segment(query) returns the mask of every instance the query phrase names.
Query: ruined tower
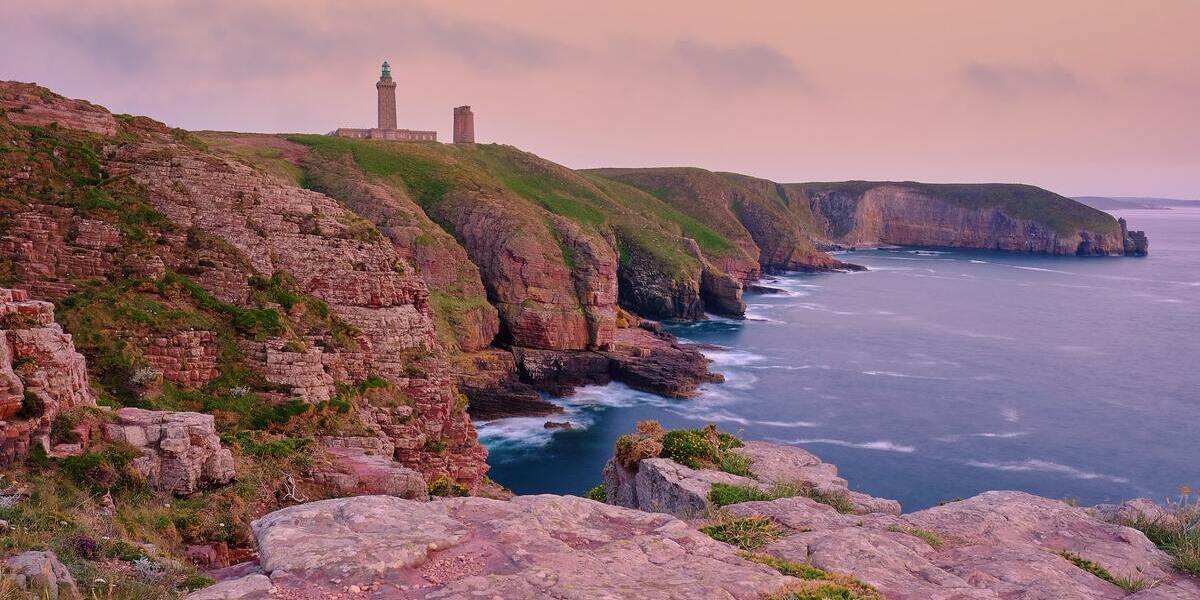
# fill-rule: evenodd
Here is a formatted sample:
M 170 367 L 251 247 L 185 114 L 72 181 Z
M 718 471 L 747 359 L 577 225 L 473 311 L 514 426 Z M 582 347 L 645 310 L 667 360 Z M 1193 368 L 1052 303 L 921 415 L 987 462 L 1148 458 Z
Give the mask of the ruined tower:
M 473 144 L 475 141 L 474 135 L 473 114 L 469 106 L 461 106 L 453 109 L 453 143 Z
M 385 130 L 397 130 L 396 93 L 396 85 L 391 76 L 389 63 L 385 61 L 382 65 L 382 71 L 380 79 L 376 84 L 378 95 L 378 128 Z

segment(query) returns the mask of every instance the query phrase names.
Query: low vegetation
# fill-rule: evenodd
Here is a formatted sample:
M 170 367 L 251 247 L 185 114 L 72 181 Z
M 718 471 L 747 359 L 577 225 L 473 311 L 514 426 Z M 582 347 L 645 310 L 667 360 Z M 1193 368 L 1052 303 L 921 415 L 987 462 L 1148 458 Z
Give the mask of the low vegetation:
M 853 577 L 829 572 L 805 563 L 800 563 L 765 554 L 743 553 L 742 557 L 774 569 L 784 575 L 801 579 L 801 583 L 788 585 L 785 589 L 771 596 L 769 600 L 883 600 L 883 596 L 871 586 Z
M 604 483 L 602 483 L 586 491 L 583 497 L 599 502 L 606 503 L 607 499 L 606 487 Z
M 699 528 L 702 532 L 714 539 L 737 547 L 743 550 L 751 551 L 762 547 L 783 536 L 784 530 L 769 517 L 761 516 L 736 517 L 721 511 L 710 524 Z
M 795 486 L 777 485 L 765 490 L 755 487 L 715 483 L 710 490 L 708 497 L 713 506 L 717 508 L 739 503 L 755 501 L 766 501 L 802 495 L 802 489 Z
M 1081 569 L 1130 593 L 1141 591 L 1150 588 L 1151 584 L 1144 579 L 1130 575 L 1119 577 L 1112 575 L 1109 571 L 1099 564 L 1063 549 L 1057 554 Z
M 719 430 L 711 424 L 701 429 L 664 430 L 657 421 L 645 421 L 638 423 L 636 433 L 624 435 L 616 441 L 616 460 L 627 468 L 634 468 L 641 460 L 658 457 L 667 458 L 693 469 L 715 469 L 746 477 L 752 477 L 749 459 L 731 450 L 745 445 L 740 439 L 733 435 Z
M 936 550 L 942 548 L 943 541 L 940 535 L 935 532 L 929 530 L 918 528 L 908 528 L 896 526 L 888 529 L 890 531 L 907 534 L 925 541 L 930 547 Z
M 1168 503 L 1166 513 L 1152 519 L 1140 513 L 1136 518 L 1120 520 L 1120 524 L 1140 530 L 1157 546 L 1172 557 L 1173 566 L 1180 571 L 1195 576 L 1200 576 L 1200 502 L 1190 501 L 1191 489 L 1184 486 L 1180 501 Z

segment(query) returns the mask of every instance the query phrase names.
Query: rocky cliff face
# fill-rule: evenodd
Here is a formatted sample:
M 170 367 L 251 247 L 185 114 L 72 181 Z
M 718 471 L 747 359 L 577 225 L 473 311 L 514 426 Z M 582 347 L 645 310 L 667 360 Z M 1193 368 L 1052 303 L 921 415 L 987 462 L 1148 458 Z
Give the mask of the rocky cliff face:
M 799 197 L 808 199 L 820 230 L 832 243 L 853 246 L 888 244 L 993 249 L 1008 251 L 1065 255 L 1124 255 L 1124 237 L 1114 218 L 1052 193 L 1029 186 L 998 184 L 961 185 L 849 182 L 842 184 L 797 184 L 784 186 Z
M 75 351 L 71 337 L 54 321 L 52 304 L 31 300 L 24 290 L 0 288 L 0 468 L 24 456 L 35 446 L 52 452 L 51 427 L 57 417 L 77 406 L 95 406 L 95 398 L 88 384 L 84 357 Z
M 129 374 L 142 366 L 171 373 L 172 384 L 202 388 L 210 402 L 253 394 L 268 406 L 296 396 L 311 404 L 334 400 L 339 386 L 381 376 L 411 408 L 411 418 L 373 424 L 395 444 L 394 459 L 433 478 L 445 475 L 473 487 L 486 471 L 485 454 L 450 379 L 437 333 L 428 287 L 393 241 L 334 199 L 212 151 L 203 142 L 144 118 L 103 118 L 99 107 L 80 105 L 26 84 L 2 84 L 5 141 L 20 151 L 3 153 L 5 176 L 0 197 L 10 198 L 0 244 L 10 278 L 52 298 L 68 297 L 67 325 L 89 329 L 82 349 L 96 354 L 97 378 L 126 401 L 154 397 L 154 390 L 132 389 Z M 464 337 L 468 346 L 491 341 L 486 309 Z M 220 337 L 219 377 L 213 377 L 204 340 Z M 198 367 L 177 369 L 174 361 L 195 351 Z M 101 321 L 95 312 L 102 306 L 112 307 Z M 232 375 L 245 366 L 254 376 Z M 116 128 L 92 126 L 111 119 Z M 128 312 L 130 302 L 143 312 Z

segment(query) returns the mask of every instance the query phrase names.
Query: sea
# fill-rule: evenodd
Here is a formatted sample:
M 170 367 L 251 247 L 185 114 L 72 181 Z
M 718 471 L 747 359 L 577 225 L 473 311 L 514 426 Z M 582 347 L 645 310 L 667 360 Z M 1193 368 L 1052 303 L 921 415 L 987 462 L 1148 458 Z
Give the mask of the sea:
M 1057 257 L 910 247 L 848 252 L 838 258 L 870 268 L 858 273 L 795 274 L 768 278 L 763 284 L 784 290 L 779 294 L 747 296 L 746 319 L 711 318 L 702 322 L 667 325 L 682 340 L 709 345 L 713 369 L 725 375 L 726 383 L 705 385 L 694 400 L 667 399 L 618 384 L 583 387 L 573 397 L 559 399 L 573 430 L 546 430 L 544 417 L 476 422 L 482 440 L 489 449 L 490 477 L 520 494 L 581 494 L 598 483 L 616 439 L 642 420 L 655 419 L 670 428 L 715 425 L 745 438 L 798 445 L 835 464 L 854 490 L 899 500 L 910 511 L 998 488 L 1092 504 L 1145 496 L 1160 500 L 1179 497 L 1182 485 L 1200 491 L 1200 208 L 1111 211 L 1149 235 L 1149 257 Z

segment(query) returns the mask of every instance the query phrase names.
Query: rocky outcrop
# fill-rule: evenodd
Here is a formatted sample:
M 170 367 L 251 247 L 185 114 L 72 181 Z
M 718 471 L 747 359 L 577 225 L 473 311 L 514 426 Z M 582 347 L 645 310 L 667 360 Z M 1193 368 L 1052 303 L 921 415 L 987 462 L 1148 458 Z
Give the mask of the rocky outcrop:
M 112 114 L 104 108 L 82 100 L 71 100 L 60 97 L 37 85 L 14 82 L 4 82 L 4 88 L 0 90 L 0 107 L 9 121 L 19 124 L 45 126 L 52 124 L 65 128 L 82 130 L 104 135 L 116 135 L 119 126 Z
M 30 300 L 26 291 L 0 288 L 0 466 L 5 466 L 26 455 L 34 444 L 51 451 L 50 429 L 55 417 L 70 409 L 79 406 L 95 406 L 95 398 L 88 384 L 84 357 L 75 351 L 72 339 L 54 320 L 53 304 Z
M 699 350 L 676 343 L 674 337 L 664 333 L 655 333 L 640 327 L 624 327 L 615 331 L 609 350 L 594 352 L 562 352 L 516 347 L 512 349 L 522 378 L 532 383 L 537 388 L 557 396 L 570 396 L 576 387 L 587 385 L 603 385 L 615 380 L 634 388 L 667 396 L 684 398 L 692 396 L 702 383 L 723 381 L 723 377 L 708 370 L 709 361 Z
M 541 416 L 563 412 L 561 407 L 545 400 L 532 386 L 520 380 L 513 352 L 497 349 L 490 349 L 455 356 L 451 358 L 451 371 L 455 378 L 458 388 L 469 399 L 468 411 L 474 419 L 486 420 L 516 416 Z
M 901 516 L 878 514 L 860 516 L 840 514 L 832 508 L 803 497 L 737 504 L 726 508 L 735 515 L 769 517 L 785 529 L 783 537 L 762 549 L 771 555 L 856 577 L 878 588 L 886 598 L 902 600 L 1029 599 L 1056 598 L 1078 600 L 1133 598 L 1192 598 L 1200 594 L 1198 583 L 1169 569 L 1170 560 L 1137 530 L 1103 522 L 1065 503 L 1018 492 L 987 492 L 976 497 Z M 1114 577 L 1127 577 L 1155 585 L 1133 595 L 1071 563 L 1070 556 L 1097 563 Z
M 70 572 L 53 551 L 26 551 L 7 559 L 4 563 L 5 569 L 12 574 L 17 590 L 13 590 L 14 595 L 20 591 L 26 591 L 30 598 L 37 598 L 47 600 L 68 600 L 82 597 L 75 581 Z
M 390 454 L 374 454 L 362 448 L 344 447 L 333 447 L 325 449 L 330 461 L 328 465 L 315 470 L 313 479 L 336 493 L 344 495 L 384 495 L 423 500 L 428 498 L 426 483 L 419 472 L 399 465 L 392 459 Z
M 1123 241 L 1123 246 L 1124 254 L 1130 256 L 1146 256 L 1148 253 L 1148 247 L 1149 243 L 1144 231 L 1129 231 L 1127 227 L 1127 221 L 1123 218 L 1119 218 L 1118 223 L 1120 227 Z
M 945 185 L 905 183 L 846 182 L 827 184 L 787 184 L 786 188 L 809 202 L 821 233 L 834 243 L 852 246 L 870 246 L 884 244 L 992 249 L 1019 252 L 1066 255 L 1121 255 L 1125 253 L 1123 235 L 1115 219 L 1102 212 L 1037 187 L 1011 184 Z
M 540 496 L 518 497 L 506 502 L 479 498 L 448 499 L 422 503 L 381 496 L 368 496 L 316 502 L 275 511 L 253 523 L 262 570 L 283 597 L 326 598 L 339 593 L 352 597 L 443 598 L 553 598 L 585 600 L 600 598 L 758 600 L 783 587 L 790 580 L 769 568 L 741 559 L 736 549 L 710 539 L 673 517 L 631 510 L 574 497 Z M 221 583 L 190 598 L 249 598 L 254 596 L 213 595 L 216 588 L 243 584 Z
M 838 476 L 836 466 L 822 462 L 814 455 L 800 448 L 753 441 L 731 451 L 750 460 L 750 471 L 754 477 L 746 477 L 709 469 L 693 469 L 666 458 L 653 458 L 641 460 L 632 468 L 624 466 L 614 458 L 607 463 L 603 473 L 607 498 L 610 503 L 652 512 L 662 512 L 690 519 L 709 515 L 713 510 L 709 495 L 715 483 L 757 489 L 769 493 L 778 486 L 788 486 L 795 489 L 811 490 L 824 496 L 834 495 L 845 498 L 855 514 L 885 513 L 898 515 L 902 510 L 898 502 L 874 497 L 849 490 L 847 482 Z
M 141 454 L 130 463 L 154 488 L 181 496 L 191 495 L 206 486 L 230 483 L 235 476 L 233 455 L 229 449 L 222 447 L 215 430 L 215 421 L 212 415 L 190 412 L 152 411 L 134 408 L 122 408 L 114 412 L 115 420 L 105 426 L 110 440 L 130 445 Z

